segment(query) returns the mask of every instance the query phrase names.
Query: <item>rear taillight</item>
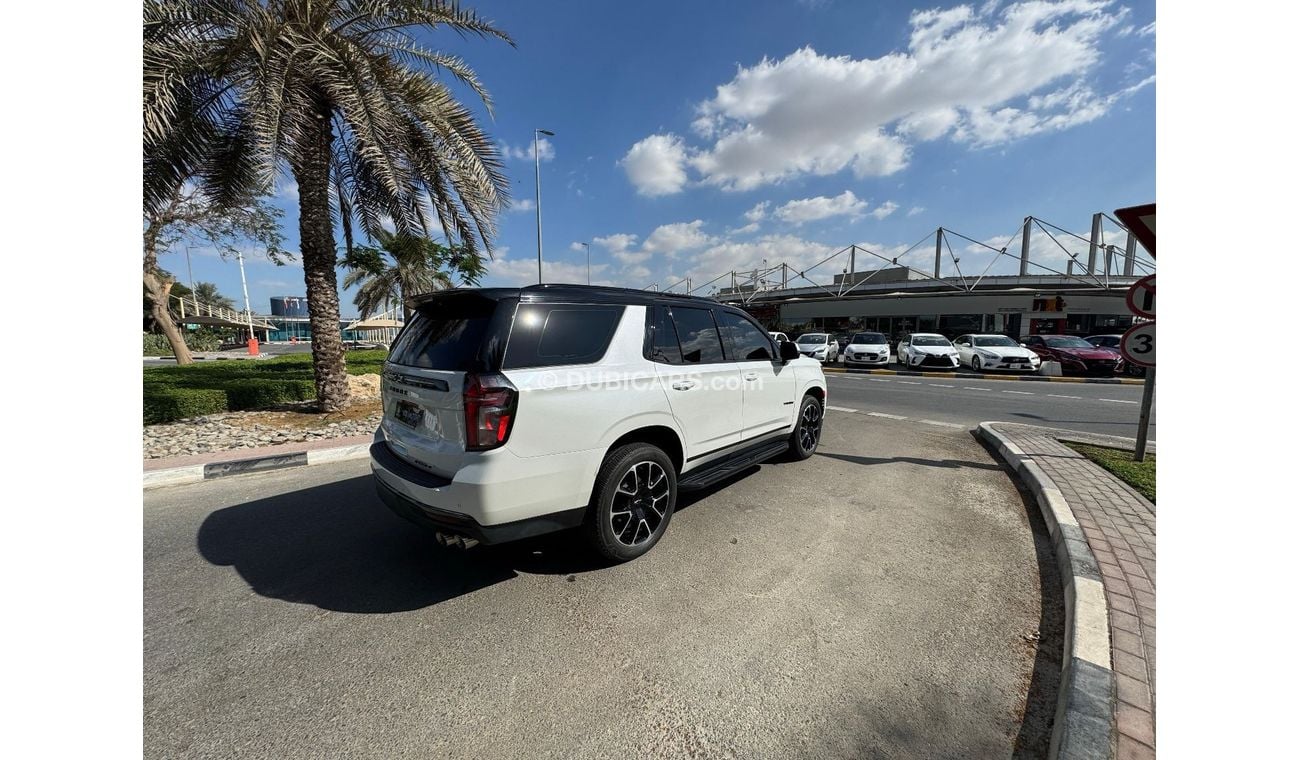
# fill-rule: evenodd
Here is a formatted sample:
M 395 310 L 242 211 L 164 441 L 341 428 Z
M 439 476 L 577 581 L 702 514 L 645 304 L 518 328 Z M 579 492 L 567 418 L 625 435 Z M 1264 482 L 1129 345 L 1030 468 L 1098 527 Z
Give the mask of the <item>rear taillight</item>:
M 503 445 L 508 439 L 515 415 L 518 397 L 517 389 L 502 375 L 472 375 L 467 375 L 463 394 L 466 434 L 466 446 L 468 450 L 487 450 Z

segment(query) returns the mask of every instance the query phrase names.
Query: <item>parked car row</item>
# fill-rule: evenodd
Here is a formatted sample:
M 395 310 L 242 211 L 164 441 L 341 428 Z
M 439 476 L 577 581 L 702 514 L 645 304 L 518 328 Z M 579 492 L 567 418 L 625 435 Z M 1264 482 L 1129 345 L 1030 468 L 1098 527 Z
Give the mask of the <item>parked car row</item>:
M 1107 376 L 1123 372 L 1142 375 L 1141 368 L 1129 368 L 1118 350 L 1118 336 L 1094 336 L 1087 339 L 1065 335 L 1027 336 L 1022 343 L 1002 334 L 967 334 L 952 340 L 938 333 L 914 333 L 901 338 L 893 352 L 893 361 L 908 369 L 956 369 L 964 366 L 976 371 L 1038 372 L 1044 361 L 1060 362 L 1063 372 Z M 814 332 L 801 335 L 794 341 L 801 354 L 825 363 L 834 363 L 842 356 L 845 366 L 887 366 L 892 362 L 888 337 L 879 332 L 861 332 L 853 334 L 842 345 L 832 333 Z M 769 333 L 777 341 L 789 341 L 784 333 Z

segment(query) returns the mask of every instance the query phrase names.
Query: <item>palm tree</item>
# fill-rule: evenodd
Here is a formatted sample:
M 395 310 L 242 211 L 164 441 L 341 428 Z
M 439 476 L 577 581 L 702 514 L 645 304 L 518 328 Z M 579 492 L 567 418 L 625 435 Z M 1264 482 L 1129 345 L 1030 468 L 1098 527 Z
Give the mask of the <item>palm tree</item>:
M 221 294 L 215 284 L 207 282 L 199 282 L 194 285 L 193 296 L 199 301 L 213 306 L 225 308 L 234 311 L 236 306 L 233 300 Z
M 382 231 L 376 237 L 379 247 L 357 246 L 339 263 L 349 270 L 343 281 L 345 289 L 360 285 L 353 302 L 363 318 L 387 309 L 390 303 L 402 303 L 404 319 L 410 319 L 410 299 L 415 296 L 454 287 L 452 277 L 457 274 L 461 285 L 476 285 L 485 271 L 481 258 L 470 254 L 462 247 L 449 247 L 425 237 Z
M 168 197 L 190 175 L 217 201 L 270 188 L 277 173 L 286 168 L 298 184 L 300 245 L 313 339 L 312 349 L 317 395 L 322 411 L 334 411 L 347 404 L 348 392 L 339 317 L 334 222 L 339 221 L 347 250 L 352 252 L 354 225 L 374 239 L 388 220 L 398 234 L 427 235 L 434 220 L 448 239 L 471 255 L 491 254 L 496 215 L 509 200 L 498 148 L 437 74 L 447 74 L 471 88 L 492 112 L 489 96 L 464 60 L 423 47 L 415 33 L 441 29 L 513 42 L 507 34 L 455 2 L 435 0 L 146 0 L 144 19 L 144 193 L 146 210 Z

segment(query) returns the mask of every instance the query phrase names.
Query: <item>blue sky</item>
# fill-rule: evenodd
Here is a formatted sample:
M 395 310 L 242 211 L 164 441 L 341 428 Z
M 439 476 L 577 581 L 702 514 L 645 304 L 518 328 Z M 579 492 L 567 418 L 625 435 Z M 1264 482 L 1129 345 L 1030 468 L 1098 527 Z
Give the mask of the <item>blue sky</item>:
M 591 241 L 593 281 L 635 287 L 669 284 L 689 275 L 697 286 L 720 273 L 785 261 L 802 268 L 853 242 L 892 257 L 940 226 L 1001 246 L 1030 214 L 1086 235 L 1092 213 L 1155 200 L 1154 4 L 1095 1 L 947 4 L 821 0 L 762 0 L 751 2 L 529 2 L 518 0 L 473 5 L 515 37 L 519 47 L 436 32 L 425 43 L 466 57 L 492 94 L 497 111 L 484 127 L 502 144 L 516 207 L 502 214 L 487 284 L 526 284 L 537 279 L 531 131 L 537 126 L 557 133 L 542 154 L 544 248 L 547 281 L 585 282 L 585 254 L 575 242 Z M 302 269 L 269 265 L 252 254 L 246 263 L 253 309 L 265 312 L 269 296 L 303 294 Z M 201 254 L 193 256 L 195 279 L 216 282 L 227 295 L 242 301 L 236 263 Z M 962 270 L 1005 271 L 1012 263 L 952 239 Z M 297 217 L 292 185 L 285 182 L 274 202 L 284 208 L 287 248 L 297 248 Z M 902 260 L 919 268 L 933 267 L 932 242 Z M 824 282 L 843 266 L 838 260 L 808 274 Z M 184 254 L 165 257 L 164 266 L 184 278 Z M 1052 261 L 1054 242 L 1034 240 L 1045 261 Z M 343 293 L 343 313 L 352 316 L 351 293 Z

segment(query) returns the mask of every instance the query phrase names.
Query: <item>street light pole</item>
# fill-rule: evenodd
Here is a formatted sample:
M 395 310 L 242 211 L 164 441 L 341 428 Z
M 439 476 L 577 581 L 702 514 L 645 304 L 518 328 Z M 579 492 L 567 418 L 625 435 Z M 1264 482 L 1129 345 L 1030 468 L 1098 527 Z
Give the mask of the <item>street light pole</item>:
M 587 261 L 587 284 L 590 285 L 591 283 L 591 276 L 590 253 L 590 244 L 585 242 L 581 244 L 586 249 Z
M 242 251 L 237 251 L 237 257 L 240 273 L 245 306 L 246 317 L 248 322 L 248 327 L 250 334 L 250 341 L 255 337 L 253 331 L 253 324 L 251 316 L 251 310 L 243 262 Z
M 554 136 L 554 132 L 541 129 L 534 129 L 534 149 L 536 193 L 535 198 L 536 212 L 538 262 L 538 281 L 540 285 L 543 281 L 542 268 L 543 255 L 542 250 L 542 234 L 540 186 L 540 166 L 539 143 L 539 134 Z
M 187 244 L 186 249 L 187 269 L 188 273 L 189 285 L 195 304 L 195 313 L 198 314 L 198 308 L 197 295 L 194 289 L 194 281 L 192 272 L 192 268 L 190 256 L 190 246 Z

